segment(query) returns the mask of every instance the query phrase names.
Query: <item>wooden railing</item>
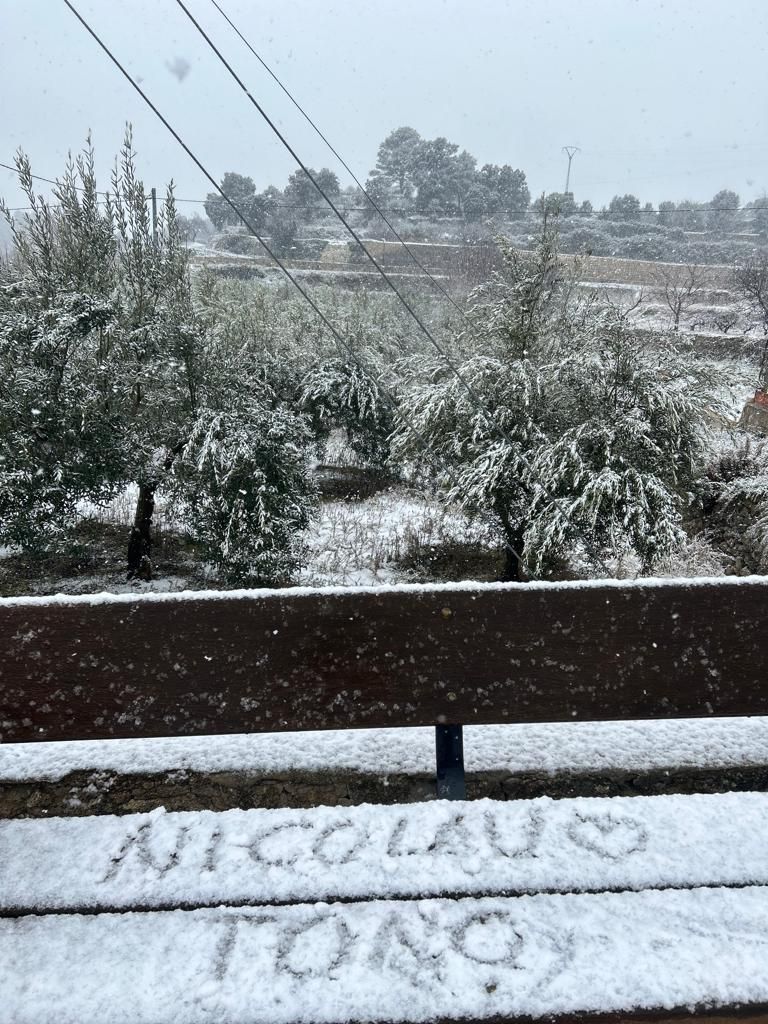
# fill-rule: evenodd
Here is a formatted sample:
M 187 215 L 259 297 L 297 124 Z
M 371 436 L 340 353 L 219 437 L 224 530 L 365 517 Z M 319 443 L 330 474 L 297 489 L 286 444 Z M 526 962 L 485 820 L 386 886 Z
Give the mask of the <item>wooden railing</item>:
M 459 725 L 768 714 L 768 578 L 714 580 L 611 582 L 546 585 L 464 585 L 313 591 L 297 590 L 204 594 L 0 600 L 0 742 L 12 742 L 423 725 L 438 725 L 438 753 L 459 768 L 461 756 Z

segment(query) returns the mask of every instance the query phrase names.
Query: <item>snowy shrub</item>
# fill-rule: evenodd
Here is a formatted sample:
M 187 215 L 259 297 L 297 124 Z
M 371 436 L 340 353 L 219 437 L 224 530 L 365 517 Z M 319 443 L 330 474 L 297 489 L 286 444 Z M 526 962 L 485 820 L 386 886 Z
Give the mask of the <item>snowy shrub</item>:
M 704 503 L 705 523 L 723 550 L 734 559 L 736 566 L 752 572 L 765 572 L 768 568 L 768 441 L 745 433 L 737 432 L 730 442 L 708 466 L 704 480 Z
M 614 244 L 611 249 L 611 253 L 618 258 L 662 261 L 676 254 L 670 252 L 670 242 L 664 237 L 650 234 L 639 234 L 614 240 Z
M 252 587 L 284 583 L 302 563 L 303 550 L 298 534 L 307 527 L 316 498 L 307 473 L 306 452 L 310 437 L 305 421 L 289 411 L 273 405 L 265 388 L 262 394 L 249 396 L 235 410 L 201 410 L 182 454 L 174 469 L 175 492 L 182 498 L 183 515 L 192 537 L 201 545 L 207 557 L 225 574 L 228 582 Z
M 295 240 L 290 252 L 291 258 L 306 260 L 319 260 L 327 248 L 328 244 L 327 239 L 323 237 L 318 238 L 305 237 Z
M 214 242 L 212 247 L 218 251 L 241 255 L 257 257 L 264 257 L 266 253 L 260 242 L 252 235 L 242 232 L 228 232 L 218 237 Z
M 584 253 L 597 256 L 608 256 L 613 252 L 615 247 L 614 240 L 604 232 L 589 226 L 571 232 L 563 238 L 562 250 L 567 252 L 574 253 Z
M 280 258 L 292 256 L 298 233 L 298 224 L 296 218 L 277 209 L 269 218 L 268 225 L 270 247 Z
M 390 400 L 382 393 L 378 380 L 353 362 L 331 361 L 319 365 L 309 371 L 302 382 L 301 395 L 302 406 L 310 415 L 320 437 L 327 436 L 332 427 L 339 426 L 345 430 L 348 445 L 363 463 L 383 467 L 389 459 L 389 440 L 395 422 Z
M 724 575 L 725 560 L 721 552 L 717 550 L 706 536 L 697 535 L 690 538 L 686 537 L 678 547 L 659 559 L 654 568 L 654 575 L 660 577 L 683 578 L 706 577 L 718 577 Z
M 667 237 L 669 233 L 666 227 L 647 220 L 632 220 L 627 222 L 605 221 L 603 227 L 606 233 L 617 238 L 626 238 L 656 235 L 662 237 Z
M 85 499 L 97 503 L 111 496 L 119 482 L 122 461 L 117 429 L 117 408 L 110 403 L 109 370 L 109 337 L 114 319 L 113 305 L 75 292 L 53 298 L 41 309 L 38 294 L 10 284 L 0 288 L 0 543 L 20 545 L 28 549 L 45 547 L 73 524 L 78 501 Z

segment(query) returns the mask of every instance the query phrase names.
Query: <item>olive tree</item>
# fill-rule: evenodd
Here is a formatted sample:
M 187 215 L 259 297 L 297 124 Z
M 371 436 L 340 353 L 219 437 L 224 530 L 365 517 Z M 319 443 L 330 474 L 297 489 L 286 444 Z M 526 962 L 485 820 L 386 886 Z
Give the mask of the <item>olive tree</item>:
M 151 573 L 152 521 L 157 490 L 163 488 L 179 497 L 179 518 L 224 572 L 239 583 L 275 582 L 299 557 L 298 531 L 305 525 L 314 501 L 304 453 L 305 418 L 289 409 L 272 387 L 253 385 L 259 363 L 252 350 L 225 348 L 193 297 L 188 253 L 181 237 L 171 187 L 154 231 L 146 191 L 138 177 L 129 131 L 105 200 L 97 190 L 91 144 L 53 187 L 55 204 L 35 194 L 28 159 L 20 154 L 16 166 L 31 209 L 25 223 L 13 222 L 14 253 L 3 269 L 0 293 L 0 542 L 45 546 L 73 524 L 79 501 L 101 502 L 129 484 L 136 486 L 137 504 L 127 550 L 128 577 Z
M 555 237 L 546 230 L 535 256 L 526 258 L 502 245 L 506 270 L 475 293 L 472 311 L 476 350 L 453 371 L 444 362 L 424 361 L 402 392 L 403 424 L 395 435 L 395 449 L 403 457 L 424 458 L 404 420 L 412 423 L 433 454 L 436 472 L 443 475 L 448 497 L 469 512 L 492 520 L 507 548 L 506 579 L 557 574 L 568 560 L 585 556 L 600 567 L 607 558 L 632 552 L 645 571 L 680 542 L 704 440 L 705 414 L 716 380 L 683 346 L 643 347 L 633 335 L 625 315 L 614 309 L 599 309 L 573 291 L 557 257 Z

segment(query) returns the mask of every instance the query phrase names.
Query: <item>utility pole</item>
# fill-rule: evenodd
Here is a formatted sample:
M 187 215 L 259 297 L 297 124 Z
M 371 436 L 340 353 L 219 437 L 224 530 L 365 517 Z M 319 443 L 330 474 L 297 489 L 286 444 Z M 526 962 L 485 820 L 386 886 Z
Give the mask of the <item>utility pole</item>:
M 565 187 L 565 194 L 569 194 L 569 188 L 571 168 L 572 160 L 576 153 L 580 152 L 580 148 L 576 146 L 562 146 L 562 151 L 567 154 L 568 159 L 568 163 Z
M 152 187 L 151 192 L 152 231 L 153 243 L 156 248 L 157 246 L 157 192 L 155 187 Z

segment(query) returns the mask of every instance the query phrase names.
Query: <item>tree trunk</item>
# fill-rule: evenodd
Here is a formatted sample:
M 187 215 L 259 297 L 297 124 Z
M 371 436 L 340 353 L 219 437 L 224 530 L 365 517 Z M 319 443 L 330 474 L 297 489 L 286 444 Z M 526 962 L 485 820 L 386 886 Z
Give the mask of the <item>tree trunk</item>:
M 758 374 L 758 385 L 760 389 L 765 390 L 768 388 L 768 374 L 765 372 L 768 365 L 768 330 L 764 329 L 764 338 L 763 347 Z
M 139 484 L 139 492 L 134 521 L 129 540 L 127 556 L 127 578 L 149 580 L 152 574 L 152 567 L 150 557 L 152 544 L 151 527 L 155 504 L 156 482 L 144 482 Z
M 505 561 L 501 582 L 523 582 L 520 560 L 524 546 L 525 523 L 513 528 L 504 515 L 502 521 L 505 543 Z
M 502 576 L 502 582 L 520 582 L 520 566 L 517 558 L 511 549 L 508 546 L 505 550 L 505 559 L 504 568 Z
M 129 540 L 127 556 L 127 578 L 149 580 L 152 575 L 152 566 L 150 558 L 152 544 L 151 529 L 155 505 L 155 493 L 164 476 L 171 468 L 175 459 L 184 447 L 185 442 L 183 439 L 167 450 L 160 475 L 154 479 L 139 483 L 139 492 L 134 520 Z

